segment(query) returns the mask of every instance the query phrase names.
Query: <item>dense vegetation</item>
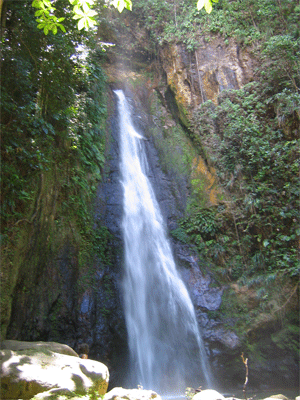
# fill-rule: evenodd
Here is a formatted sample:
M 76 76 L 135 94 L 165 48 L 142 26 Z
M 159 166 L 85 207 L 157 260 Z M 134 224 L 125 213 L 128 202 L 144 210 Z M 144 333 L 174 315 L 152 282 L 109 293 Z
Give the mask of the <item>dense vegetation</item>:
M 106 112 L 103 99 L 104 76 L 98 64 L 102 55 L 83 46 L 88 38 L 74 30 L 67 35 L 46 36 L 36 28 L 30 3 L 13 3 L 7 5 L 7 18 L 3 36 L 2 71 L 1 75 L 2 97 L 2 160 L 3 166 L 2 173 L 3 181 L 2 216 L 5 227 L 9 228 L 24 216 L 25 206 L 30 199 L 35 186 L 31 185 L 41 173 L 61 164 L 68 165 L 67 180 L 64 184 L 68 184 L 75 194 L 79 187 L 85 185 L 89 194 L 91 185 L 86 182 L 88 173 L 94 173 L 96 159 L 98 166 L 98 179 L 100 175 L 100 168 L 103 164 L 104 138 L 103 131 Z
M 199 45 L 201 36 L 209 42 L 214 35 L 221 35 L 226 44 L 231 36 L 241 46 L 250 46 L 258 64 L 255 81 L 238 90 L 222 92 L 217 106 L 209 101 L 202 104 L 194 112 L 190 135 L 194 142 L 210 164 L 217 168 L 220 184 L 224 187 L 222 205 L 216 210 L 202 209 L 199 188 L 194 184 L 192 204 L 189 205 L 189 214 L 181 225 L 200 252 L 216 260 L 230 279 L 279 271 L 295 278 L 299 273 L 297 245 L 299 237 L 299 190 L 298 179 L 299 163 L 300 55 L 300 33 L 299 29 L 300 7 L 297 1 L 284 2 L 272 0 L 235 2 L 220 0 L 210 15 L 196 9 L 192 1 L 179 2 L 153 1 L 144 0 L 135 5 L 134 12 L 139 13 L 149 31 L 154 49 L 158 44 L 173 43 L 184 43 L 192 53 Z M 181 235 L 178 229 L 174 235 Z
M 1 314 L 4 320 L 8 317 L 8 300 L 13 290 L 22 258 L 26 253 L 18 254 L 18 243 L 23 242 L 23 246 L 28 245 L 32 234 L 38 234 L 40 238 L 40 251 L 48 252 L 54 245 L 59 246 L 65 235 L 70 234 L 79 252 L 79 261 L 85 266 L 84 255 L 90 256 L 89 249 L 96 247 L 96 251 L 104 252 L 95 239 L 98 235 L 107 237 L 105 229 L 100 226 L 97 231 L 92 228 L 91 201 L 104 164 L 106 119 L 105 76 L 100 66 L 103 55 L 102 50 L 95 47 L 91 34 L 77 31 L 71 18 L 66 20 L 67 34 L 58 33 L 46 35 L 36 27 L 33 8 L 30 1 L 21 2 L 4 2 L 5 22 L 2 27 L 1 94 L 1 129 L 2 135 L 1 158 L 2 167 L 1 176 L 1 198 L 2 292 Z M 57 4 L 66 15 L 70 10 L 69 1 L 64 1 Z
M 232 194 L 230 204 L 224 199 L 224 209 L 214 213 L 220 227 L 218 231 L 223 233 L 216 242 L 210 242 L 212 253 L 216 244 L 220 263 L 225 262 L 229 241 L 231 249 L 236 246 L 235 257 L 229 262 L 230 276 L 235 279 L 244 275 L 263 274 L 277 271 L 297 277 L 299 271 L 297 263 L 297 243 L 299 232 L 298 220 L 299 216 L 299 189 L 298 182 L 299 160 L 299 150 L 297 140 L 297 109 L 299 102 L 295 93 L 285 90 L 285 96 L 280 96 L 284 103 L 276 104 L 275 98 L 270 105 L 270 98 L 262 93 L 259 83 L 250 83 L 242 89 L 223 93 L 216 108 L 209 102 L 202 105 L 195 113 L 196 139 L 200 138 L 208 149 L 208 157 L 213 160 L 219 172 L 219 180 L 227 192 Z M 230 211 L 235 226 L 228 229 L 228 218 L 221 215 Z M 209 239 L 216 239 L 217 232 L 214 228 L 214 232 L 210 232 Z M 279 122 L 282 114 L 286 119 L 283 126 Z M 282 107 L 276 114 L 273 106 Z M 228 230 L 234 234 L 229 240 Z M 186 221 L 191 230 L 192 221 Z M 206 230 L 211 225 L 208 220 Z M 269 118 L 266 125 L 266 114 Z

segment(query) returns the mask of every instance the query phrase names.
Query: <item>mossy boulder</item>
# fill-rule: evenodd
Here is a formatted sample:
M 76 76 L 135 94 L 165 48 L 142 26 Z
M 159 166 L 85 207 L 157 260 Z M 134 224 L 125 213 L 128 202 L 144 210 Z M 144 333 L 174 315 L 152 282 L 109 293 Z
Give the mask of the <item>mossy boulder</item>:
M 41 352 L 48 350 L 56 353 L 63 354 L 71 356 L 80 357 L 72 348 L 67 345 L 59 343 L 53 342 L 41 342 L 43 341 L 35 342 L 22 341 L 12 340 L 5 340 L 1 342 L 1 349 L 5 349 L 15 351 L 21 351 L 29 349 L 34 350 Z
M 109 378 L 109 373 L 107 367 L 103 364 L 99 362 L 54 352 L 46 348 L 39 350 L 29 348 L 24 350 L 14 351 L 7 349 L 0 350 L 0 362 L 1 396 L 2 399 L 30 399 L 39 393 L 56 390 L 60 390 L 77 395 L 84 395 L 94 393 L 98 395 L 104 395 L 107 390 Z

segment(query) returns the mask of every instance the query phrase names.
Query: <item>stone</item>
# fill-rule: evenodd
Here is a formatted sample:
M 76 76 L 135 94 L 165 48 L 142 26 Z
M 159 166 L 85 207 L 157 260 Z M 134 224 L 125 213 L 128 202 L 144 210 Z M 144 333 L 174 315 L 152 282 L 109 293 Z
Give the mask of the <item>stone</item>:
M 225 397 L 221 394 L 215 390 L 209 389 L 205 390 L 204 390 L 198 393 L 194 396 L 193 395 L 193 400 L 225 400 Z
M 12 340 L 3 340 L 0 347 L 2 349 L 6 349 L 14 351 L 20 351 L 28 349 L 32 349 L 38 351 L 49 350 L 58 353 L 78 357 L 78 355 L 72 348 L 67 345 L 59 343 L 53 342 L 32 342 Z
M 273 400 L 271 399 L 275 400 L 273 399 L 283 400 L 287 400 L 289 399 L 285 396 L 281 394 L 276 394 L 278 395 L 272 395 L 265 399 L 263 400 Z M 299 400 L 300 400 L 300 396 L 299 395 Z
M 108 368 L 102 363 L 95 361 L 58 353 L 45 349 L 42 352 L 35 349 L 28 349 L 16 351 L 2 349 L 0 355 L 1 399 L 29 399 L 42 392 L 50 391 L 56 389 L 64 390 L 66 393 L 71 392 L 75 395 L 85 395 L 91 393 L 96 393 L 103 396 L 107 390 L 109 378 Z
M 198 261 L 200 261 L 195 257 L 191 257 L 190 268 L 183 271 L 183 277 L 189 288 L 193 302 L 196 307 L 200 307 L 212 311 L 218 310 L 222 302 L 223 288 L 221 287 L 212 287 L 213 281 L 209 274 L 204 275 L 201 271 L 199 267 Z M 182 254 L 178 256 L 182 258 Z
M 206 329 L 205 334 L 205 338 L 206 338 L 212 343 L 218 343 L 222 345 L 226 348 L 231 350 L 235 350 L 239 348 L 241 346 L 241 342 L 239 338 L 236 333 L 230 330 L 226 329 L 222 327 L 214 327 L 213 325 L 212 329 Z
M 244 400 L 236 397 L 226 397 L 226 400 Z
M 73 400 L 79 399 L 82 400 L 89 400 L 89 396 L 79 396 L 81 397 L 74 396 L 74 393 L 68 389 L 51 389 L 51 390 L 40 393 L 34 396 L 34 400 L 51 400 L 49 399 L 56 400 L 66 400 L 71 398 Z
M 148 400 L 152 399 L 161 400 L 161 397 L 155 392 L 151 390 L 135 389 L 125 389 L 121 387 L 117 387 L 113 389 L 110 392 L 106 393 L 103 400 L 118 400 L 122 399 L 127 400 Z

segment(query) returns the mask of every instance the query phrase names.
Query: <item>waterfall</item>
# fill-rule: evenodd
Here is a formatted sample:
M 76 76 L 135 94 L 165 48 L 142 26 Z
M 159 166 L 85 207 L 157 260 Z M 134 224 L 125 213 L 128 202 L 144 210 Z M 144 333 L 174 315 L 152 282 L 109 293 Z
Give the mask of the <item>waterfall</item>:
M 176 268 L 168 238 L 165 231 L 163 218 L 151 184 L 147 176 L 147 161 L 144 149 L 144 137 L 134 128 L 131 118 L 129 106 L 123 92 L 116 89 L 119 112 L 122 186 L 124 190 L 124 213 L 122 225 L 125 249 L 125 269 L 123 286 L 124 294 L 125 314 L 131 360 L 131 371 L 136 383 L 142 385 L 146 389 L 152 389 L 161 393 L 182 393 L 187 385 L 210 385 L 210 381 L 205 352 L 196 319 L 194 309 L 187 290 Z

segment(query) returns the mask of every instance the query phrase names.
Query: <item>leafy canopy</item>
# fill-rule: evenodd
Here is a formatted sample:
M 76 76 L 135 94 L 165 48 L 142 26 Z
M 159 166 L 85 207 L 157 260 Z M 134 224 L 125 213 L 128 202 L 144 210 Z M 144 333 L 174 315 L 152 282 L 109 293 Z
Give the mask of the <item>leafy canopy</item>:
M 38 10 L 35 13 L 38 28 L 43 29 L 46 36 L 50 31 L 54 34 L 57 34 L 58 28 L 65 32 L 66 32 L 65 26 L 61 23 L 65 20 L 65 17 L 58 18 L 55 14 L 56 10 L 50 0 L 33 0 L 32 6 Z M 92 8 L 95 4 L 95 0 L 68 0 L 72 7 L 73 20 L 77 20 L 77 24 L 78 30 L 86 29 L 87 30 L 91 28 L 97 24 L 96 18 L 97 12 Z M 124 8 L 131 10 L 132 8 L 132 4 L 131 0 L 110 0 L 110 4 L 117 8 L 119 12 L 122 12 Z
M 38 10 L 35 13 L 38 28 L 43 30 L 46 36 L 50 31 L 54 34 L 56 34 L 59 28 L 61 31 L 66 32 L 65 26 L 61 23 L 65 20 L 65 17 L 58 18 L 55 14 L 56 9 L 53 5 L 50 0 L 33 0 L 32 6 Z M 73 19 L 77 21 L 78 30 L 86 29 L 87 30 L 98 24 L 96 20 L 97 12 L 92 7 L 96 4 L 94 0 L 69 0 L 69 2 L 72 6 Z M 116 8 L 121 13 L 125 9 L 132 11 L 132 0 L 110 0 L 110 4 Z M 212 2 L 218 3 L 218 0 L 198 0 L 197 5 L 197 9 L 200 11 L 203 7 L 207 13 L 211 13 L 212 9 Z

